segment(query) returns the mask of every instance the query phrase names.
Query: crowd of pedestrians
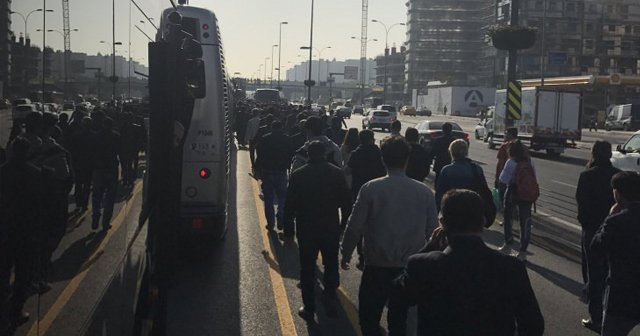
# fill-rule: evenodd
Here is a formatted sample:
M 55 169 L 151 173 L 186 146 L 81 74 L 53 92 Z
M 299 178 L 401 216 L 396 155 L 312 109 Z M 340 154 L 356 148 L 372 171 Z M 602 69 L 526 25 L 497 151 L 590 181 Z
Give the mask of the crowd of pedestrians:
M 78 218 L 89 210 L 89 197 L 92 196 L 91 229 L 96 230 L 101 225 L 103 231 L 109 230 L 120 176 L 123 186 L 130 187 L 134 184 L 139 159 L 138 154 L 143 149 L 146 138 L 143 121 L 129 111 L 95 110 L 91 114 L 80 106 L 72 115 L 32 112 L 21 122 L 15 122 L 12 132 L 0 165 L 0 335 L 11 335 L 15 329 L 29 320 L 29 313 L 22 310 L 29 295 L 45 293 L 51 289 L 50 282 L 55 271 L 52 266 L 52 257 L 65 235 L 71 217 Z M 73 190 L 74 209 L 69 206 L 69 195 Z
M 340 283 L 339 267 L 344 271 L 351 269 L 352 255 L 357 251 L 356 268 L 362 271 L 358 309 L 362 335 L 382 335 L 380 323 L 384 307 L 388 309 L 388 335 L 406 335 L 409 306 L 418 306 L 418 335 L 543 335 L 544 322 L 523 262 L 531 230 L 522 233 L 519 260 L 504 248 L 500 251 L 486 247 L 480 234 L 494 222 L 496 208 L 482 168 L 468 158 L 468 144 L 463 140 L 454 140 L 451 123 L 443 123 L 443 136 L 435 139 L 428 147 L 422 146 L 417 129 L 409 128 L 401 135 L 402 124 L 397 120 L 391 127 L 391 133 L 377 145 L 371 130 L 343 129 L 343 119 L 330 115 L 312 115 L 302 110 L 246 107 L 242 118 L 247 120 L 244 130 L 237 132 L 239 145 L 249 144 L 253 176 L 261 182 L 268 232 L 282 231 L 278 237 L 286 241 L 297 238 L 300 264 L 300 283 L 303 305 L 297 313 L 306 320 L 313 321 L 316 310 L 316 263 L 320 253 L 324 267 L 322 299 L 326 314 L 331 317 L 337 314 L 337 289 Z M 506 140 L 500 155 L 506 154 L 500 173 L 506 209 L 519 208 L 521 227 L 530 226 L 530 210 L 534 201 L 528 197 L 537 186 L 534 169 L 525 147 L 514 137 Z M 433 165 L 436 178 L 435 193 L 424 183 Z M 509 223 L 504 223 L 508 246 L 512 246 Z

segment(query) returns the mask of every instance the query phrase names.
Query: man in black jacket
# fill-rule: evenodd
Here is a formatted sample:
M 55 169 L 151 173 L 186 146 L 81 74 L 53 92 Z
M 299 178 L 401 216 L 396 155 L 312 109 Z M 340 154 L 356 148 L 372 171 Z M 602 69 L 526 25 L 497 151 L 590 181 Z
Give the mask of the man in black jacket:
M 361 187 L 367 182 L 376 178 L 386 176 L 386 169 L 382 160 L 382 156 L 379 147 L 375 145 L 374 132 L 370 130 L 362 130 L 359 134 L 360 145 L 352 152 L 347 165 L 351 172 L 352 176 L 352 195 L 354 200 L 356 198 Z
M 84 117 L 77 127 L 77 131 L 71 136 L 70 147 L 73 168 L 75 175 L 75 188 L 74 186 L 76 208 L 81 211 L 86 211 L 88 208 L 88 203 L 91 187 L 92 169 L 91 164 L 92 154 L 94 149 L 92 145 L 93 139 L 96 135 L 91 131 L 92 125 L 92 119 L 88 117 Z
M 360 145 L 352 152 L 347 165 L 352 175 L 352 184 L 351 189 L 353 200 L 357 199 L 360 188 L 366 183 L 376 178 L 382 177 L 386 175 L 386 168 L 382 160 L 382 155 L 379 147 L 375 145 L 374 132 L 370 130 L 362 130 L 359 134 Z M 364 259 L 362 251 L 362 239 L 357 246 L 358 260 L 355 266 L 361 270 L 364 268 Z
M 257 152 L 257 157 L 255 163 L 255 169 L 261 181 L 262 192 L 264 196 L 265 214 L 267 222 L 267 231 L 273 231 L 277 219 L 277 223 L 278 229 L 282 229 L 288 179 L 287 173 L 291 160 L 292 155 L 290 138 L 284 134 L 283 124 L 277 120 L 272 122 L 271 127 L 271 133 L 266 134 L 263 138 L 258 141 Z M 274 212 L 274 195 L 278 200 L 278 206 L 277 217 Z
M 449 146 L 455 139 L 452 134 L 453 127 L 451 123 L 445 122 L 442 126 L 442 130 L 443 134 L 441 137 L 437 138 L 431 142 L 431 156 L 434 163 L 433 169 L 435 173 L 435 183 L 437 183 L 437 180 L 443 167 L 451 163 L 452 159 L 449 150 Z
M 481 237 L 484 225 L 484 216 L 482 199 L 475 192 L 467 190 L 453 190 L 444 195 L 442 206 L 441 226 L 433 235 L 445 234 L 450 245 L 443 251 L 417 254 L 409 258 L 405 271 L 396 281 L 399 295 L 405 298 L 409 304 L 418 304 L 418 335 L 441 336 L 485 335 L 500 336 L 514 335 L 517 328 L 517 335 L 522 336 L 543 335 L 544 322 L 524 264 L 515 258 L 504 255 L 486 246 Z
M 111 227 L 110 223 L 112 218 L 118 183 L 118 177 L 119 155 L 121 152 L 121 142 L 120 134 L 113 130 L 113 119 L 105 117 L 100 124 L 95 125 L 99 130 L 94 137 L 94 151 L 92 161 L 92 178 L 93 192 L 92 203 L 93 207 L 92 222 L 92 229 L 98 229 L 100 219 L 102 216 L 102 226 L 105 231 Z M 100 212 L 103 207 L 103 213 Z
M 417 129 L 411 127 L 406 130 L 405 135 L 406 140 L 410 143 L 411 149 L 406 171 L 407 176 L 418 181 L 423 182 L 424 180 L 429 174 L 431 166 L 431 158 L 428 151 L 423 146 L 418 143 L 419 139 L 419 134 Z
M 640 325 L 640 248 L 638 244 L 640 240 L 640 173 L 627 171 L 618 173 L 614 176 L 611 182 L 616 203 L 611 209 L 611 215 L 607 218 L 594 237 L 591 248 L 597 253 L 603 253 L 608 261 L 609 271 L 604 305 L 605 309 L 602 324 L 602 336 L 611 336 L 628 335 L 634 327 Z
M 580 174 L 576 195 L 578 210 L 578 219 L 582 228 L 582 269 L 588 302 L 590 318 L 582 320 L 582 324 L 587 328 L 597 331 L 601 329 L 602 315 L 602 304 L 604 287 L 608 269 L 605 256 L 591 251 L 590 246 L 594 236 L 598 229 L 604 222 L 615 202 L 611 185 L 612 176 L 621 171 L 612 166 L 610 159 L 612 154 L 611 144 L 605 141 L 595 141 L 592 150 L 592 158 L 588 165 L 588 169 Z
M 299 315 L 306 320 L 313 319 L 315 308 L 315 298 L 314 294 L 316 261 L 319 252 L 321 253 L 324 265 L 324 296 L 335 303 L 336 297 L 336 290 L 339 285 L 338 256 L 339 240 L 342 229 L 351 211 L 352 203 L 346 179 L 342 170 L 326 161 L 325 146 L 321 141 L 312 141 L 307 148 L 309 162 L 300 168 L 292 172 L 287 192 L 284 235 L 290 239 L 294 233 L 294 219 L 298 242 L 300 261 L 300 282 L 304 307 L 299 308 Z M 337 210 L 341 209 L 342 226 Z
M 33 270 L 38 266 L 34 262 L 42 244 L 36 239 L 41 235 L 43 218 L 42 203 L 44 196 L 42 169 L 28 162 L 28 155 L 32 145 L 25 137 L 17 137 L 12 144 L 12 152 L 7 163 L 0 166 L 0 335 L 12 335 L 13 331 L 29 319 L 29 314 L 23 310 L 33 278 Z

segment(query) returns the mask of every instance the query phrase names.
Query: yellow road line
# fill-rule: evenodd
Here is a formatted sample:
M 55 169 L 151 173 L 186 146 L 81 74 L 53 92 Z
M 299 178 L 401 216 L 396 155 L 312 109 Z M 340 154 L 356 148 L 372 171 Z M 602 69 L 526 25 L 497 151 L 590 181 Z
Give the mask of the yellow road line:
M 286 336 L 297 336 L 297 332 L 291 312 L 286 290 L 279 266 L 276 253 L 273 247 L 267 232 L 264 228 L 267 224 L 264 215 L 264 207 L 259 196 L 259 185 L 254 179 L 251 183 L 253 189 L 257 212 L 258 221 L 264 247 L 267 260 L 269 264 L 269 272 L 280 325 L 281 335 Z
M 350 322 L 354 331 L 357 336 L 362 336 L 359 319 L 358 309 L 353 301 L 348 295 L 345 289 L 341 285 L 337 290 L 338 299 Z
M 112 228 L 109 230 L 99 246 L 87 260 L 82 265 L 79 272 L 73 277 L 51 307 L 39 322 L 34 323 L 27 334 L 29 336 L 45 335 L 53 323 L 86 277 L 93 266 L 95 261 L 99 255 L 103 254 L 105 248 L 110 241 L 112 237 L 124 222 L 127 215 L 133 206 L 135 198 L 139 193 L 143 183 L 138 183 L 132 192 L 133 196 L 121 210 L 112 222 Z

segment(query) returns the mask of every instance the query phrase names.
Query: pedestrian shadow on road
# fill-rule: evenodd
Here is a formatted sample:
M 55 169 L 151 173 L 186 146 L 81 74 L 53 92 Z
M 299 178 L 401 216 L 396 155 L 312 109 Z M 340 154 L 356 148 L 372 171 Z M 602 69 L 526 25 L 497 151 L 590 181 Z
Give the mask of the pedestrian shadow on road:
M 576 157 L 571 157 L 563 155 L 556 157 L 550 157 L 545 153 L 532 152 L 531 155 L 532 157 L 549 161 L 564 163 L 577 166 L 585 167 L 588 163 L 588 159 L 584 159 Z
M 87 259 L 95 252 L 97 248 L 106 236 L 106 231 L 101 231 L 99 232 L 91 232 L 86 236 L 76 241 L 65 250 L 60 257 L 53 261 L 53 274 L 52 281 L 55 282 L 67 280 L 72 278 L 84 269 L 85 269 L 98 260 L 101 254 L 97 254 L 93 259 Z
M 349 314 L 339 299 L 331 300 L 327 300 L 322 293 L 324 289 L 322 285 L 323 272 L 318 268 L 316 269 L 317 277 L 316 284 L 314 292 L 316 296 L 316 319 L 306 322 L 308 335 L 313 336 L 327 335 L 340 336 L 346 336 L 357 335 L 351 320 Z M 356 307 L 354 303 L 349 301 L 351 314 L 357 313 Z M 330 317 L 326 311 L 333 310 L 338 314 L 334 317 Z M 357 318 L 353 316 L 351 318 Z M 339 292 L 337 295 L 340 296 Z
M 529 269 L 537 273 L 557 286 L 566 291 L 579 298 L 582 297 L 582 289 L 584 286 L 580 283 L 572 279 L 554 271 L 541 266 L 531 262 L 527 262 L 526 265 Z
M 299 262 L 299 248 L 296 240 L 289 239 L 281 240 L 276 233 L 270 234 L 269 235 L 270 242 L 276 255 L 275 257 L 278 262 L 280 270 L 280 275 L 284 278 L 299 280 L 300 267 Z

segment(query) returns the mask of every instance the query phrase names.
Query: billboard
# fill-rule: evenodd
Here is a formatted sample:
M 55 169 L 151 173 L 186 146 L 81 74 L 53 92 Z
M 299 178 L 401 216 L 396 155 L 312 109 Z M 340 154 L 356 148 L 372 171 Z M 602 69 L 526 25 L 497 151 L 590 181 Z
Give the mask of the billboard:
M 345 66 L 344 69 L 344 79 L 347 80 L 358 80 L 358 69 L 360 69 L 356 66 Z

